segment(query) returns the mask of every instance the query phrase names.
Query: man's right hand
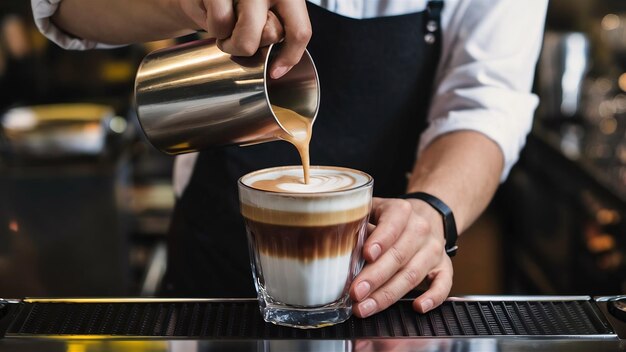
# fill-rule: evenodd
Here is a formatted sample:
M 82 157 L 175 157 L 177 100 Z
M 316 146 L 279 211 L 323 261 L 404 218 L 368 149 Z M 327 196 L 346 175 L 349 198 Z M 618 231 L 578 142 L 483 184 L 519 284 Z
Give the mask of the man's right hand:
M 299 62 L 311 37 L 311 26 L 304 0 L 178 0 L 182 11 L 196 27 L 206 30 L 209 35 L 218 39 L 217 43 L 221 50 L 230 54 L 238 56 L 251 56 L 261 47 L 276 43 L 284 39 L 283 48 L 270 69 L 270 76 L 275 79 L 281 77 Z

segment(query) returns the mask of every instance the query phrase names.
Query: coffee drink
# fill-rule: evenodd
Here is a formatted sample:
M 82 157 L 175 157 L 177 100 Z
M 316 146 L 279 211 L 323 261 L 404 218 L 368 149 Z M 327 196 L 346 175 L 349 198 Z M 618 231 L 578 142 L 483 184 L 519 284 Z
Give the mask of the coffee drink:
M 297 166 L 264 169 L 247 175 L 240 180 L 240 196 L 241 212 L 246 222 L 257 289 L 266 304 L 283 304 L 296 307 L 321 307 L 339 302 L 349 305 L 348 290 L 352 280 L 363 264 L 361 253 L 372 196 L 372 178 L 367 174 L 354 170 L 336 167 L 311 167 L 309 184 L 303 183 L 303 170 Z
M 302 162 L 302 168 L 296 166 L 272 168 L 250 173 L 239 180 L 239 189 L 241 212 L 245 220 L 249 243 L 252 269 L 262 315 L 266 321 L 278 324 L 303 328 L 321 327 L 345 321 L 351 314 L 351 304 L 348 291 L 352 281 L 363 265 L 361 254 L 371 202 L 373 180 L 369 175 L 355 170 L 337 167 L 310 167 L 309 150 L 313 120 L 300 115 L 295 111 L 272 105 L 272 110 L 281 128 L 276 136 L 294 145 L 298 151 Z

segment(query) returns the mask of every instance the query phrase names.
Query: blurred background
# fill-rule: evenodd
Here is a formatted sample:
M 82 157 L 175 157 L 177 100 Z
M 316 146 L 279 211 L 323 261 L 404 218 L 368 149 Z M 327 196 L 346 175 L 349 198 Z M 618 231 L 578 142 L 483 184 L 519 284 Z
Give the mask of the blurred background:
M 132 93 L 135 72 L 143 56 L 154 49 L 175 44 L 174 40 L 129 46 L 110 50 L 64 51 L 46 39 L 34 28 L 28 0 L 3 0 L 0 4 L 0 297 L 51 296 L 155 296 L 166 266 L 166 234 L 174 201 L 171 180 L 173 158 L 159 153 L 142 137 L 133 108 Z M 455 258 L 455 283 L 451 294 L 626 294 L 626 55 L 626 3 L 622 0 L 551 0 L 544 43 L 536 74 L 535 91 L 542 99 L 531 135 L 519 161 L 484 215 L 461 237 L 459 254 Z

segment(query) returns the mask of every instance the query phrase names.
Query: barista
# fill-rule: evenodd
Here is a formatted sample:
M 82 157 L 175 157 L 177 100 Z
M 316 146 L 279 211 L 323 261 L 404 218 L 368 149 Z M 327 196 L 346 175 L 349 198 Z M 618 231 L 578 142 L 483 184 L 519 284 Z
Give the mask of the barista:
M 311 157 L 314 164 L 352 167 L 370 173 L 376 181 L 371 231 L 363 250 L 367 263 L 350 288 L 356 316 L 367 317 L 386 308 L 425 280 L 430 287 L 413 302 L 416 310 L 423 313 L 442 303 L 452 286 L 451 238 L 454 231 L 463 232 L 482 212 L 516 160 L 530 127 L 537 98 L 530 93 L 534 67 L 540 46 L 547 0 L 524 2 L 513 0 L 409 0 L 371 1 L 311 0 L 136 0 L 31 0 L 38 27 L 50 38 L 65 48 L 82 49 L 176 37 L 201 29 L 217 39 L 221 49 L 234 55 L 252 55 L 259 47 L 284 39 L 284 49 L 269 71 L 272 78 L 280 77 L 298 61 L 307 45 L 315 61 L 321 82 L 322 99 L 311 145 Z M 292 145 L 276 142 L 243 148 L 229 147 L 178 158 L 175 173 L 177 201 L 170 239 L 166 293 L 170 295 L 228 297 L 254 296 L 243 222 L 237 209 L 236 180 L 245 173 L 267 167 L 300 163 Z M 450 208 L 456 220 L 455 226 L 444 227 L 440 210 Z M 398 199 L 402 195 L 420 191 L 440 200 L 417 198 Z

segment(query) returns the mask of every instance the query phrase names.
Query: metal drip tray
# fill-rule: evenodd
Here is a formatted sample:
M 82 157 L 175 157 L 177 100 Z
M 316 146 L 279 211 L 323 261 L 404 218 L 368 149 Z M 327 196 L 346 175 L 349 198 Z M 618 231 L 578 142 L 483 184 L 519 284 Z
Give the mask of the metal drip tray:
M 345 323 L 326 328 L 307 330 L 287 328 L 265 323 L 260 316 L 256 300 L 170 299 L 26 299 L 5 304 L 4 315 L 0 324 L 1 333 L 8 337 L 65 336 L 149 337 L 182 337 L 224 339 L 348 339 L 390 337 L 529 336 L 604 338 L 616 338 L 616 333 L 594 301 L 590 297 L 548 298 L 516 298 L 496 297 L 497 299 L 464 299 L 452 298 L 436 309 L 426 314 L 420 314 L 413 311 L 410 300 L 403 300 L 381 313 L 365 319 L 352 318 Z

